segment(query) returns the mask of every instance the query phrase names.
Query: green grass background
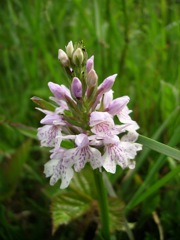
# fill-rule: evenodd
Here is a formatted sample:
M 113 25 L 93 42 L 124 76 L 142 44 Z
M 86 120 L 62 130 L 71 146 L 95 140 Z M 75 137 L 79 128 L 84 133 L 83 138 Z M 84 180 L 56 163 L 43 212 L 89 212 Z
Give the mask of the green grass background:
M 58 49 L 65 47 L 70 40 L 76 42 L 83 40 L 89 55 L 95 55 L 95 66 L 100 82 L 109 75 L 119 73 L 113 88 L 116 96 L 129 95 L 131 99 L 129 106 L 133 111 L 132 116 L 140 126 L 140 133 L 174 147 L 179 148 L 180 124 L 179 106 L 180 74 L 180 1 L 176 0 L 111 0 L 95 0 L 91 1 L 81 0 L 69 0 L 65 1 L 53 0 L 5 0 L 0 2 L 0 50 L 1 54 L 0 67 L 0 190 L 1 203 L 0 208 L 0 239 L 66 239 L 67 231 L 71 233 L 68 239 L 74 239 L 74 223 L 62 228 L 58 234 L 51 236 L 51 223 L 49 206 L 50 200 L 43 192 L 48 187 L 48 183 L 43 174 L 43 165 L 48 159 L 47 151 L 39 148 L 39 142 L 22 134 L 24 128 L 27 136 L 27 127 L 39 127 L 42 114 L 36 111 L 30 98 L 35 95 L 47 99 L 50 93 L 46 84 L 50 81 L 66 85 L 67 79 L 61 68 L 57 56 Z M 145 148 L 137 159 L 137 169 L 130 176 L 118 169 L 118 174 L 109 177 L 119 195 L 127 203 L 135 197 L 131 210 L 127 215 L 127 220 L 136 224 L 133 231 L 135 239 L 159 239 L 160 231 L 157 224 L 154 220 L 154 212 L 158 215 L 163 231 L 164 239 L 178 239 L 180 232 L 178 225 L 180 218 L 180 205 L 178 201 L 180 194 L 180 174 L 176 174 L 173 179 L 165 184 L 139 204 L 135 204 L 140 197 L 142 192 L 177 167 L 177 162 L 170 158 L 162 156 Z M 125 233 L 117 233 L 117 239 L 129 239 Z

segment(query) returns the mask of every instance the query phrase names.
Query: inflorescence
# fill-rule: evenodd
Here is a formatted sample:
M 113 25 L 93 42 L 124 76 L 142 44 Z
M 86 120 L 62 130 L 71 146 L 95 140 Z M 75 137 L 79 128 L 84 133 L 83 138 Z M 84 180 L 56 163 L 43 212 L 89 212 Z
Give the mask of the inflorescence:
M 127 106 L 130 99 L 128 96 L 123 96 L 113 100 L 113 92 L 112 88 L 117 74 L 107 77 L 98 87 L 98 77 L 94 68 L 94 55 L 88 59 L 86 50 L 81 43 L 74 45 L 71 40 L 66 47 L 66 52 L 61 49 L 58 52 L 58 59 L 65 70 L 68 76 L 70 83 L 68 87 L 51 82 L 48 83 L 49 88 L 53 95 L 50 99 L 52 103 L 46 104 L 47 108 L 36 108 L 46 115 L 41 121 L 42 127 L 38 128 L 38 137 L 43 147 L 50 147 L 50 160 L 44 165 L 44 172 L 46 177 L 50 177 L 50 184 L 53 185 L 61 178 L 61 189 L 66 188 L 69 184 L 75 172 L 81 171 L 88 162 L 93 169 L 104 169 L 108 172 L 112 173 L 116 173 L 116 165 L 120 165 L 122 169 L 128 168 L 132 169 L 136 166 L 134 159 L 138 151 L 142 149 L 142 145 L 134 142 L 138 139 L 138 133 L 136 132 L 139 127 L 137 123 L 131 119 L 129 115 L 132 111 Z M 119 124 L 114 124 L 114 117 L 119 120 Z M 40 102 L 39 98 L 33 97 L 34 102 Z

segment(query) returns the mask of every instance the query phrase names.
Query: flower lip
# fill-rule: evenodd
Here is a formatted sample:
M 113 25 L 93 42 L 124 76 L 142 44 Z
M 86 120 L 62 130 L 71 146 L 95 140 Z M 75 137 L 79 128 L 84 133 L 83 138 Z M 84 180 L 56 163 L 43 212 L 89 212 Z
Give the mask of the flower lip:
M 98 168 L 102 166 L 102 163 L 101 154 L 98 149 L 94 148 L 89 146 L 89 140 L 87 135 L 85 134 L 80 134 L 76 136 L 75 142 L 77 146 L 76 148 L 70 149 L 65 152 L 64 159 L 63 158 L 64 164 L 68 167 L 72 167 L 74 164 L 74 168 L 76 172 L 79 172 L 85 166 L 88 161 L 93 169 Z

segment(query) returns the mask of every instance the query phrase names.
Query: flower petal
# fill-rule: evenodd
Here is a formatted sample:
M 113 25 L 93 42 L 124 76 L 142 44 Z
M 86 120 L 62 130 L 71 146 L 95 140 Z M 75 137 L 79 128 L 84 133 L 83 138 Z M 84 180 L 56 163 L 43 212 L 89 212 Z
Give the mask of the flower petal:
M 59 160 L 51 160 L 47 162 L 44 166 L 44 173 L 46 177 L 48 177 L 52 176 L 58 164 Z
M 128 96 L 122 96 L 124 97 L 120 97 L 112 101 L 109 105 L 107 109 L 108 112 L 112 115 L 120 114 L 124 107 L 126 106 L 130 99 Z
M 104 94 L 103 102 L 104 108 L 105 110 L 113 100 L 113 90 L 110 90 Z
M 112 159 L 111 158 L 108 153 L 108 150 L 106 150 L 105 154 L 102 156 L 103 160 L 103 166 L 107 172 L 114 173 L 116 172 L 116 162 Z
M 102 163 L 103 163 L 100 151 L 94 148 L 90 147 L 89 148 L 89 157 L 88 162 L 90 162 L 92 168 L 95 169 L 101 167 L 102 167 Z
M 62 179 L 60 187 L 61 189 L 65 189 L 69 185 L 72 178 L 73 178 L 74 172 L 72 168 L 66 168 L 64 171 L 63 175 L 62 173 Z
M 38 133 L 37 135 L 39 139 L 41 142 L 41 146 L 50 147 L 55 147 L 59 146 L 60 142 L 60 138 L 56 138 L 56 137 L 61 135 L 61 128 L 58 126 L 50 125 L 46 125 L 40 128 L 38 128 Z
M 117 114 L 117 116 L 120 122 L 125 123 L 129 123 L 127 122 L 132 121 L 131 117 L 128 115 L 133 111 L 129 110 L 130 109 L 126 106 L 124 106 L 124 107 L 121 111 L 121 112 Z
M 74 172 L 72 168 L 68 168 L 64 166 L 63 165 L 61 160 L 55 160 L 55 159 L 48 161 L 44 166 L 44 172 L 47 178 L 51 176 L 50 181 L 50 185 L 54 185 L 59 179 L 63 180 L 61 182 L 60 188 L 62 189 L 66 188 L 69 184 L 73 176 Z
M 138 133 L 135 131 L 131 131 L 133 132 L 129 132 L 122 137 L 121 140 L 121 141 L 130 142 L 135 142 L 136 141 L 138 137 Z

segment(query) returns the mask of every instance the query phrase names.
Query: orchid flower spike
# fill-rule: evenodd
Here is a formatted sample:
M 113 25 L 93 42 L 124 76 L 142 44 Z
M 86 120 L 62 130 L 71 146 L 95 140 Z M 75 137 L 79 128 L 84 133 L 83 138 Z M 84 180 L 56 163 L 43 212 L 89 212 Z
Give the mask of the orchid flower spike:
M 50 97 L 50 102 L 45 101 L 36 97 L 33 98 L 40 104 L 42 108 L 36 108 L 45 114 L 41 121 L 42 127 L 38 128 L 38 137 L 42 147 L 46 147 L 50 148 L 50 160 L 45 164 L 44 169 L 45 176 L 50 178 L 50 185 L 54 185 L 57 181 L 61 180 L 60 188 L 64 189 L 68 186 L 73 178 L 75 172 L 79 172 L 88 164 L 91 166 L 92 170 L 96 169 L 106 171 L 115 174 L 117 167 L 133 169 L 136 163 L 134 159 L 139 151 L 142 149 L 142 145 L 136 142 L 138 135 L 137 131 L 139 127 L 137 123 L 131 119 L 130 113 L 133 112 L 127 107 L 130 100 L 130 96 L 121 96 L 113 100 L 113 92 L 112 88 L 116 78 L 117 74 L 112 75 L 108 77 L 98 86 L 98 76 L 94 68 L 94 55 L 88 59 L 86 50 L 82 42 L 74 45 L 71 40 L 66 47 L 66 52 L 61 49 L 58 52 L 58 57 L 69 78 L 69 84 L 65 85 L 49 82 L 48 85 L 53 96 Z M 115 125 L 114 118 L 120 121 Z

